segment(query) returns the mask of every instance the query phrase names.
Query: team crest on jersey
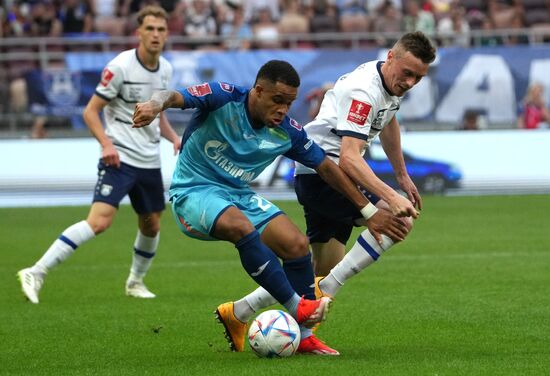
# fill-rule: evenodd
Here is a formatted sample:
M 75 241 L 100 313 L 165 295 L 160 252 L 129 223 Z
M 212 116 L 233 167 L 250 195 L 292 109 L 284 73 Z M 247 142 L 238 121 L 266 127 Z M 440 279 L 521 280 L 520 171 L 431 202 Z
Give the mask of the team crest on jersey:
M 371 108 L 371 105 L 367 104 L 368 103 L 363 102 L 353 99 L 350 108 L 348 112 L 347 120 L 352 122 L 360 126 L 364 126 Z
M 192 95 L 196 97 L 201 97 L 212 93 L 211 86 L 207 83 L 203 83 L 203 84 L 192 86 L 186 89 Z
M 108 86 L 108 85 L 114 76 L 114 73 L 107 68 L 104 68 L 103 72 L 102 70 L 101 81 L 101 85 L 105 87 Z
M 302 126 L 295 120 L 291 118 L 290 119 L 290 125 L 296 129 L 300 131 L 302 130 Z
M 111 193 L 113 189 L 113 186 L 106 184 L 102 184 L 100 191 L 101 195 L 104 196 L 109 196 Z
M 219 83 L 222 90 L 229 93 L 232 93 L 234 89 L 234 87 L 233 85 L 221 82 Z

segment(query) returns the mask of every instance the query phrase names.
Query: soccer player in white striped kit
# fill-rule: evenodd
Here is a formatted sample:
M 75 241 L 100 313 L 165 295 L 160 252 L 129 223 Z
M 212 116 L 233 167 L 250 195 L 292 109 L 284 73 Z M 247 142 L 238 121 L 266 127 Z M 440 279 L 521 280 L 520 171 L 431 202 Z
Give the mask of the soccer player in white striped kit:
M 422 205 L 420 194 L 407 172 L 401 148 L 399 123 L 395 115 L 400 106 L 401 97 L 421 80 L 428 73 L 429 65 L 435 58 L 435 49 L 427 37 L 421 32 L 404 34 L 389 51 L 385 61 L 372 61 L 362 64 L 353 71 L 340 77 L 332 89 L 326 92 L 318 116 L 304 127 L 310 137 L 325 150 L 327 156 L 337 163 L 340 167 L 363 191 L 371 204 L 359 211 L 349 200 L 325 184 L 315 172 L 308 167 L 298 164 L 296 171 L 295 188 L 298 199 L 304 209 L 308 236 L 311 243 L 315 275 L 324 277 L 317 277 L 315 281 L 316 297 L 334 297 L 346 281 L 373 263 L 387 250 L 397 242 L 404 240 L 412 227 L 413 218 L 417 218 Z M 229 336 L 235 342 L 246 334 L 246 323 L 257 311 L 275 303 L 274 299 L 261 287 L 239 300 L 221 304 L 218 308 L 226 327 L 230 329 Z M 407 197 L 403 197 L 376 176 L 363 158 L 364 152 L 378 135 L 392 165 L 401 189 L 406 193 Z M 380 211 L 390 212 L 401 220 L 402 227 L 378 228 L 368 221 Z M 359 236 L 349 252 L 345 254 L 345 246 L 354 226 L 369 226 Z M 339 355 L 338 350 L 325 347 L 322 351 L 314 352 L 319 355 Z
M 179 149 L 181 141 L 163 113 L 156 118 L 150 127 L 139 129 L 132 128 L 132 118 L 136 102 L 148 100 L 154 91 L 167 89 L 172 77 L 172 68 L 169 62 L 161 56 L 168 34 L 167 13 L 159 6 L 147 6 L 139 12 L 137 35 L 140 43 L 137 48 L 122 52 L 105 67 L 95 93 L 88 103 L 83 115 L 88 128 L 100 144 L 102 150 L 98 168 L 98 178 L 91 207 L 87 218 L 67 228 L 34 265 L 17 272 L 24 295 L 33 303 L 39 303 L 39 293 L 47 273 L 74 253 L 76 248 L 109 228 L 117 212 L 120 201 L 128 194 L 133 207 L 138 216 L 138 230 L 134 245 L 134 252 L 129 276 L 126 283 L 126 295 L 139 298 L 154 298 L 155 294 L 148 290 L 143 281 L 158 247 L 161 214 L 165 207 L 164 190 L 160 166 L 160 137 L 162 136 L 173 143 L 175 154 Z M 105 120 L 105 130 L 100 117 L 101 110 Z

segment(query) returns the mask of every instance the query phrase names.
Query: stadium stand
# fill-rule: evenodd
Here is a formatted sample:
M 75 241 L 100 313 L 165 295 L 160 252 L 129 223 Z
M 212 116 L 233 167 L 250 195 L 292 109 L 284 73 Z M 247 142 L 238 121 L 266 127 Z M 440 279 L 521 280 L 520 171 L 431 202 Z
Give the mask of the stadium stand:
M 122 50 L 135 45 L 135 37 L 128 34 L 134 29 L 135 15 L 141 6 L 153 3 L 159 4 L 169 11 L 171 36 L 167 44 L 167 50 L 193 50 L 206 48 L 220 50 L 278 48 L 292 49 L 331 48 L 371 48 L 388 47 L 402 32 L 424 27 L 440 46 L 485 46 L 546 43 L 550 41 L 550 1 L 546 0 L 430 0 L 375 1 L 325 0 L 146 0 L 140 1 L 118 0 L 49 0 L 15 1 L 3 0 L 0 5 L 0 132 L 29 129 L 34 119 L 28 113 L 24 75 L 35 69 L 45 70 L 63 66 L 65 53 L 78 51 L 101 52 Z M 234 18 L 242 31 L 231 31 Z M 457 21 L 462 25 L 457 34 Z M 419 13 L 424 21 L 418 23 Z

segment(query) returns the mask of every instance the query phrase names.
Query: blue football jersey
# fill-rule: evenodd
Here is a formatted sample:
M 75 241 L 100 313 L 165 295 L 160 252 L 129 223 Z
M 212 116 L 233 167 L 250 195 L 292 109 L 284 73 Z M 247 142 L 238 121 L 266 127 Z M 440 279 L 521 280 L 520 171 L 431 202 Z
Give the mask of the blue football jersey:
M 182 148 L 177 161 L 169 194 L 173 197 L 179 189 L 213 184 L 236 189 L 244 188 L 280 155 L 284 155 L 309 167 L 316 168 L 325 157 L 324 151 L 308 137 L 301 125 L 287 116 L 277 128 L 263 127 L 257 130 L 252 127 L 247 107 L 248 93 L 249 89 L 221 82 L 210 82 L 179 90 L 184 98 L 184 108 L 195 108 L 196 110 L 183 137 Z

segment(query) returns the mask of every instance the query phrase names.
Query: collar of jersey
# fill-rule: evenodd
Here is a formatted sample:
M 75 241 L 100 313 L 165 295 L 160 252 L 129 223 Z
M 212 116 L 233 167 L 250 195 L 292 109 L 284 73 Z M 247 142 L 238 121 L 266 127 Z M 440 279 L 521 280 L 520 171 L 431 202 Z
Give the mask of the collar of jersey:
M 138 48 L 135 48 L 135 53 L 137 61 L 138 61 L 143 68 L 150 72 L 157 72 L 160 68 L 160 60 L 158 61 L 157 66 L 155 69 L 151 69 L 144 65 L 142 61 L 140 59 L 138 53 Z
M 382 80 L 382 84 L 387 93 L 391 96 L 395 96 L 387 86 L 386 86 L 383 74 L 382 73 L 381 68 L 384 62 L 385 61 L 378 61 L 377 66 L 376 64 L 377 70 Z

